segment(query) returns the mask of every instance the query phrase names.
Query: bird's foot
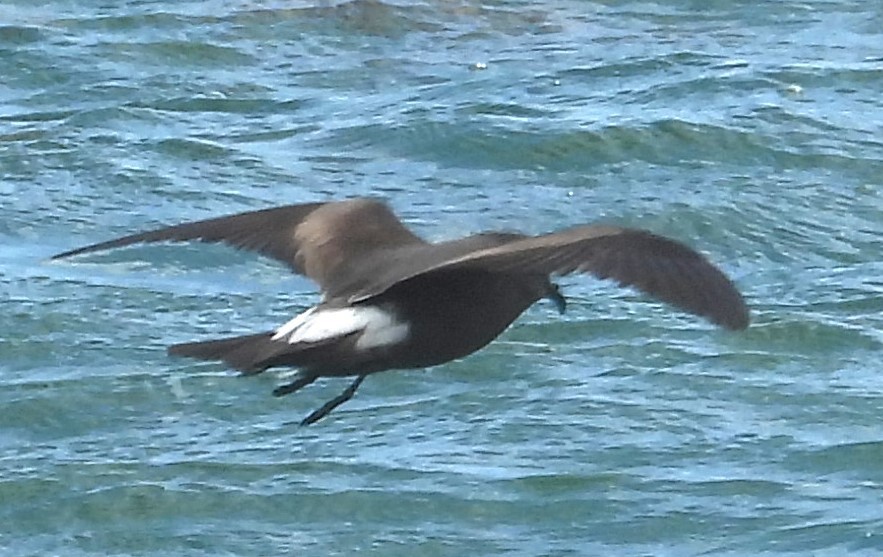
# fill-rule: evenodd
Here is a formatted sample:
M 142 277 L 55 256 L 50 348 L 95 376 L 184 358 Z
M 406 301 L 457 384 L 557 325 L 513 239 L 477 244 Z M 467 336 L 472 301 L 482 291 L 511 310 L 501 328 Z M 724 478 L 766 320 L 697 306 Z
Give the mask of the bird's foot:
M 311 375 L 305 375 L 301 373 L 298 373 L 294 381 L 276 388 L 273 392 L 273 395 L 278 397 L 293 393 L 314 382 L 317 378 L 317 376 Z
M 359 375 L 351 385 L 339 395 L 326 403 L 320 408 L 310 414 L 301 421 L 300 425 L 305 426 L 316 422 L 327 415 L 336 408 L 352 398 L 360 384 L 365 379 L 366 375 Z

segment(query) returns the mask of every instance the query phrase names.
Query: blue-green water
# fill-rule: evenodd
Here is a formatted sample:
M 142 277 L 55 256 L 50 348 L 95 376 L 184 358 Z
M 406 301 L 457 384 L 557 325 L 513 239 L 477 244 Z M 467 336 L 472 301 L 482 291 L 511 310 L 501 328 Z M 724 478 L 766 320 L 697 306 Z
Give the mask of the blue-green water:
M 206 555 L 613 555 L 879 555 L 883 548 L 883 5 L 869 1 L 695 2 L 270 1 L 124 2 L 2 0 L 0 24 L 0 554 L 5 556 Z M 735 278 L 753 308 L 754 325 L 743 333 L 727 333 L 585 276 L 564 279 L 571 307 L 563 319 L 547 304 L 534 307 L 494 345 L 464 360 L 425 371 L 378 374 L 367 380 L 354 400 L 314 427 L 296 426 L 304 415 L 344 388 L 346 381 L 328 381 L 281 400 L 269 396 L 278 374 L 239 379 L 220 367 L 167 358 L 166 344 L 271 328 L 317 300 L 310 283 L 263 259 L 211 246 L 151 246 L 49 264 L 49 254 L 145 228 L 273 205 L 371 194 L 386 197 L 407 223 L 431 240 L 489 229 L 543 231 L 600 220 L 644 227 L 696 245 Z

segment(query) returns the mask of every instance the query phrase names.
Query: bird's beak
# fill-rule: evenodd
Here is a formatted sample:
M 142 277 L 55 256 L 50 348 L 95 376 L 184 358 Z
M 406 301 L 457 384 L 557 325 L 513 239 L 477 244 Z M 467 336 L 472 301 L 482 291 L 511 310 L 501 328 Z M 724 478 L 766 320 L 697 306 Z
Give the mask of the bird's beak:
M 567 306 L 567 302 L 565 298 L 561 293 L 559 287 L 555 284 L 551 284 L 551 288 L 547 294 L 546 297 L 554 303 L 556 307 L 560 314 L 564 314 Z

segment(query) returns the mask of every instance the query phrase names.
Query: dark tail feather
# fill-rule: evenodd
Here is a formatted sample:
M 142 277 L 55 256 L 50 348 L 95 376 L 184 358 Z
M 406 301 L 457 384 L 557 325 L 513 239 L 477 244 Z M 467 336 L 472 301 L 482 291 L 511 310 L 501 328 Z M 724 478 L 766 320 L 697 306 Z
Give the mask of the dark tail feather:
M 267 361 L 279 352 L 279 343 L 272 340 L 273 332 L 263 333 L 197 342 L 178 344 L 169 347 L 168 353 L 172 355 L 212 361 L 222 361 L 234 368 L 248 374 L 260 373 L 268 367 Z

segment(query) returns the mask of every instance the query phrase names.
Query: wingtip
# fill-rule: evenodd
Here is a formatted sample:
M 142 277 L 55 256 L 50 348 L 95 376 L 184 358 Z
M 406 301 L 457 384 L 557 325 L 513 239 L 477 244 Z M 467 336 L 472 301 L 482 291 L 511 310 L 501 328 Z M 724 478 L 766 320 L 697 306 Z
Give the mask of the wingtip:
M 747 329 L 750 325 L 751 321 L 750 313 L 746 306 L 743 312 L 735 317 L 727 326 L 728 329 L 735 331 L 739 331 Z
M 747 305 L 740 298 L 740 302 L 738 306 L 714 316 L 711 319 L 714 323 L 730 331 L 739 331 L 747 329 L 751 323 L 750 311 Z
M 121 244 L 119 240 L 110 240 L 65 251 L 51 256 L 49 260 L 56 260 L 68 258 L 87 253 L 99 251 L 116 247 L 126 244 Z
M 49 261 L 53 261 L 70 257 L 76 255 L 82 251 L 79 247 L 78 249 L 70 250 L 53 255 L 49 257 Z

